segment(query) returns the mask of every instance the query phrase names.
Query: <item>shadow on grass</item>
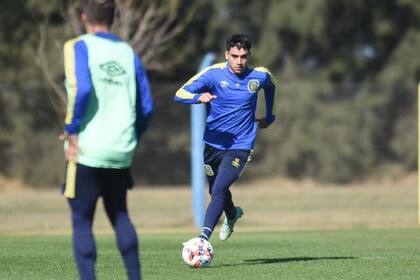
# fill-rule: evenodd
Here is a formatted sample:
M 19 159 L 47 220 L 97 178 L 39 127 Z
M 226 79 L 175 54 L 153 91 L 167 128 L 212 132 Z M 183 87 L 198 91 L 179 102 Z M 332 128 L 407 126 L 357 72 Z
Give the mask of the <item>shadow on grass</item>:
M 355 259 L 355 257 L 347 256 L 340 257 L 338 256 L 334 256 L 332 257 L 302 257 L 280 258 L 266 258 L 250 259 L 246 259 L 241 262 L 242 263 L 230 264 L 224 264 L 216 266 L 209 266 L 212 267 L 219 267 L 240 266 L 248 265 L 269 264 L 283 263 L 296 262 L 319 261 L 326 260 L 348 260 Z

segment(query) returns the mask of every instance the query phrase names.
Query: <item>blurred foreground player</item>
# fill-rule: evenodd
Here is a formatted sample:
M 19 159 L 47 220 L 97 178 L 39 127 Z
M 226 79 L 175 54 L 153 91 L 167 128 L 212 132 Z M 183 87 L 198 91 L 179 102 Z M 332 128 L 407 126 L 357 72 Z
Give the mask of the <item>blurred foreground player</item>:
M 126 198 L 128 190 L 133 184 L 129 170 L 136 145 L 139 138 L 145 130 L 152 111 L 153 104 L 148 79 L 139 58 L 128 44 L 109 31 L 114 19 L 115 4 L 114 0 L 84 0 L 83 6 L 82 20 L 86 28 L 87 34 L 80 36 L 65 43 L 64 48 L 66 89 L 67 93 L 67 110 L 63 138 L 65 142 L 65 153 L 67 164 L 64 192 L 71 210 L 73 233 L 73 248 L 80 279 L 87 280 L 96 279 L 95 272 L 96 249 L 92 228 L 97 199 L 102 196 L 105 210 L 116 234 L 116 241 L 124 262 L 128 279 L 135 280 L 141 279 L 137 234 L 128 214 Z

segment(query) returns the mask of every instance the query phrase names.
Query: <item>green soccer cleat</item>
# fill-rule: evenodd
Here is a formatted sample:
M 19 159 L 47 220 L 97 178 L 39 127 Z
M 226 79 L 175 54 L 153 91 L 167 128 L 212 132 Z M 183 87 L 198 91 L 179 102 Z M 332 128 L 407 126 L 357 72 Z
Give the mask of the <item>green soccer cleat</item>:
M 231 235 L 233 232 L 233 228 L 236 222 L 244 213 L 242 208 L 240 207 L 235 207 L 236 211 L 236 214 L 234 219 L 230 220 L 229 221 L 226 217 L 223 224 L 220 229 L 219 238 L 220 240 L 224 241 L 228 239 Z

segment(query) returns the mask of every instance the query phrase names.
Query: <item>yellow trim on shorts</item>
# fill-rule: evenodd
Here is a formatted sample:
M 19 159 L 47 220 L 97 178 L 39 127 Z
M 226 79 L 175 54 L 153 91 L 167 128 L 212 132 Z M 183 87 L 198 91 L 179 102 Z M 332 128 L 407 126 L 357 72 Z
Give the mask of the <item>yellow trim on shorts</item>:
M 64 195 L 66 198 L 73 199 L 75 198 L 76 190 L 76 176 L 77 164 L 73 161 L 69 161 L 67 165 L 66 175 L 66 179 Z

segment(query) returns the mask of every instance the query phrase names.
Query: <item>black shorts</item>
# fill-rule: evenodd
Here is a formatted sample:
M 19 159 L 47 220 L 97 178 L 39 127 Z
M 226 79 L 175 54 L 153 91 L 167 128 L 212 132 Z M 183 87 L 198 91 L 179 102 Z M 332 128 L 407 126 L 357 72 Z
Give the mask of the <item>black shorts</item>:
M 124 188 L 132 188 L 133 182 L 129 169 L 121 169 L 99 168 L 91 167 L 76 163 L 68 162 L 66 168 L 66 176 L 63 185 L 63 193 L 65 197 L 72 199 L 77 197 L 84 198 L 101 196 L 104 191 L 108 190 Z
M 250 159 L 251 151 L 249 150 L 242 150 L 238 149 L 230 150 L 221 150 L 206 144 L 204 151 L 204 167 L 206 176 L 210 177 L 216 175 L 220 168 L 226 168 L 239 171 L 239 174 L 244 169 L 247 163 Z

